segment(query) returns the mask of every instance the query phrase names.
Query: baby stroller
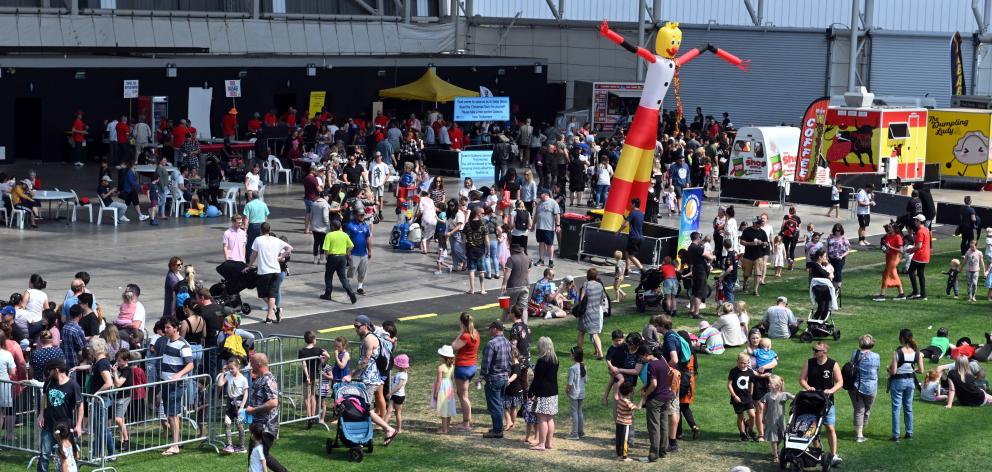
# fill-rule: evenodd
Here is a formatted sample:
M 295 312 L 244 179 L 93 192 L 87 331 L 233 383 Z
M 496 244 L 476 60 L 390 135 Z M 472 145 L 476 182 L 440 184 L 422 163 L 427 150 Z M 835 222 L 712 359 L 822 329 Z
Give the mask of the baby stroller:
M 663 301 L 664 297 L 661 292 L 662 276 L 660 271 L 653 268 L 643 270 L 641 274 L 640 282 L 635 290 L 635 301 L 638 312 L 645 312 L 648 307 L 657 307 Z
M 841 331 L 835 327 L 831 317 L 831 311 L 837 308 L 837 296 L 832 282 L 826 278 L 812 278 L 810 285 L 810 299 L 812 306 L 806 324 L 806 330 L 799 335 L 802 342 L 811 342 L 815 338 L 832 337 L 835 341 L 840 339 Z
M 784 436 L 784 445 L 779 457 L 780 469 L 798 472 L 810 467 L 822 467 L 823 472 L 830 471 L 832 460 L 829 451 L 824 451 L 819 439 L 820 428 L 832 404 L 832 399 L 820 391 L 802 391 L 797 394 L 793 401 L 790 411 L 789 421 Z
M 257 269 L 253 269 L 247 272 L 243 272 L 248 265 L 242 262 L 229 260 L 222 263 L 216 267 L 216 272 L 222 277 L 222 281 L 210 287 L 210 293 L 214 302 L 231 308 L 238 309 L 245 315 L 251 312 L 250 305 L 241 301 L 240 292 L 245 289 L 254 289 L 257 276 Z
M 326 453 L 331 454 L 334 448 L 343 446 L 348 449 L 348 460 L 355 462 L 361 462 L 364 457 L 362 446 L 369 455 L 373 452 L 373 436 L 374 430 L 370 412 L 371 403 L 364 385 L 358 382 L 341 382 L 334 385 L 334 411 L 338 418 L 337 427 L 334 440 L 327 438 L 325 445 Z

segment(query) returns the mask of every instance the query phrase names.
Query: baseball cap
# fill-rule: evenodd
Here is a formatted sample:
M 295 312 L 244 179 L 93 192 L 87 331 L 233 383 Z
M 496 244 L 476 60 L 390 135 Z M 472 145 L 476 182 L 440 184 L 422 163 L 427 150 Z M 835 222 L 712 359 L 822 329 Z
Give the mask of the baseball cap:
M 756 224 L 764 223 L 761 217 L 759 216 L 757 216 L 753 218 L 752 222 Z
M 788 301 L 787 297 L 783 296 L 779 296 L 777 299 L 777 303 L 788 303 Z
M 914 217 L 915 220 L 922 222 L 926 221 L 926 217 L 924 215 L 920 214 L 919 214 Z
M 104 175 L 101 179 L 101 181 L 111 182 L 112 180 L 110 176 L 108 175 Z
M 371 320 L 365 315 L 359 315 L 355 318 L 354 322 L 355 324 L 359 324 L 368 326 L 370 328 L 373 326 Z
M 568 275 L 563 278 L 563 282 L 570 283 L 574 281 L 574 277 L 570 275 Z
M 12 305 L 7 305 L 0 310 L 0 314 L 5 315 L 14 315 L 16 314 L 16 310 L 14 306 Z
M 492 329 L 496 329 L 501 331 L 504 330 L 504 326 L 502 322 L 503 321 L 497 320 L 499 319 L 493 321 L 489 324 L 489 328 Z

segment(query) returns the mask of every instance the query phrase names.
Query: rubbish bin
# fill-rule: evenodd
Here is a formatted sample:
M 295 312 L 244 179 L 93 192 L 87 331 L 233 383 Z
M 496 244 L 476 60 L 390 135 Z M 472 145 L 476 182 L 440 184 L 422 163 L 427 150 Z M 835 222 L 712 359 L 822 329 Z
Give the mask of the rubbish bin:
M 559 258 L 578 260 L 578 255 L 581 237 L 582 225 L 593 219 L 588 216 L 576 213 L 569 212 L 562 215 L 561 220 L 562 229 L 559 239 Z

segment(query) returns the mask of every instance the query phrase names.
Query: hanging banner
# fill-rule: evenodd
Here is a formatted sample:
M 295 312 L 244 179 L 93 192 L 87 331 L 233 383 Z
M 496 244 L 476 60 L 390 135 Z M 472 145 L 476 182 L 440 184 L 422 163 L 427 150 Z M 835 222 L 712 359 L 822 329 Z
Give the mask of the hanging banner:
M 690 234 L 699 230 L 701 210 L 701 206 L 703 194 L 703 188 L 699 187 L 683 188 L 678 242 L 677 249 L 686 249 L 691 242 Z
M 823 122 L 830 101 L 829 97 L 821 97 L 810 104 L 804 114 L 798 152 L 798 165 L 796 169 L 795 182 L 808 182 L 814 178 L 818 159 L 816 155 L 819 151 L 819 142 L 822 136 Z
M 961 45 L 961 36 L 958 31 L 952 36 L 951 43 L 951 92 L 952 96 L 967 95 L 967 89 L 965 81 Z
M 139 80 L 123 80 L 123 98 L 128 99 L 139 98 Z
M 241 87 L 240 80 L 225 80 L 225 89 L 226 97 L 231 98 L 241 98 Z
M 326 95 L 327 91 L 311 91 L 309 97 L 308 114 L 309 112 L 310 117 L 322 112 L 325 105 Z
M 485 185 L 491 185 L 494 181 L 494 167 L 492 163 L 493 150 L 464 150 L 459 152 L 459 166 L 460 180 L 464 181 L 465 178 L 472 178 L 474 184 L 478 188 Z
M 509 120 L 510 113 L 509 108 L 509 97 L 456 97 L 454 108 L 454 121 L 459 122 L 486 121 L 505 121 Z
M 187 117 L 192 124 L 197 130 L 197 139 L 209 139 L 212 137 L 211 128 L 211 108 L 213 88 L 190 87 L 188 90 L 188 104 Z

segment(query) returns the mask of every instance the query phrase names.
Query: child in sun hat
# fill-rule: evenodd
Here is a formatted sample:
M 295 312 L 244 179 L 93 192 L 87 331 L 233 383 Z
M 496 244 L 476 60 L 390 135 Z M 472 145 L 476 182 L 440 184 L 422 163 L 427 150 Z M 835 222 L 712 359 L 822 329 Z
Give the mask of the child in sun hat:
M 437 369 L 437 376 L 434 383 L 432 391 L 432 400 L 431 404 L 437 414 L 441 419 L 441 425 L 438 432 L 442 434 L 447 434 L 449 430 L 450 420 L 457 414 L 455 394 L 452 382 L 452 376 L 454 369 L 454 351 L 450 345 L 444 345 L 436 351 L 440 357 L 440 362 Z
M 402 412 L 402 407 L 405 401 L 406 394 L 405 389 L 408 382 L 408 370 L 410 366 L 410 361 L 408 355 L 404 354 L 400 354 L 393 359 L 393 366 L 399 371 L 391 377 L 389 390 L 387 397 L 389 402 L 385 420 L 387 423 L 395 411 L 397 421 L 396 428 L 398 432 L 402 432 L 403 419 Z

